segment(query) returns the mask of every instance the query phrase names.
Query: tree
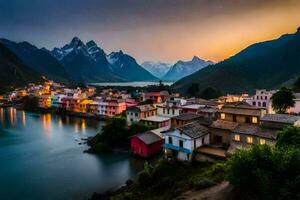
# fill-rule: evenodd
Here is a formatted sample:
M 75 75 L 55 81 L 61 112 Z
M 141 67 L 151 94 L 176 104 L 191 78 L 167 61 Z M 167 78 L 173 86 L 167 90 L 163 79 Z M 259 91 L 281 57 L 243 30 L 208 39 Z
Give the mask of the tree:
M 102 130 L 101 137 L 100 141 L 103 143 L 114 146 L 116 146 L 121 144 L 128 140 L 128 130 L 126 122 L 126 119 L 123 117 L 114 117 L 107 119 L 107 120 L 104 125 Z
M 280 131 L 277 138 L 276 147 L 281 148 L 289 148 L 294 147 L 300 149 L 300 127 L 290 126 L 285 128 L 281 131 Z
M 293 86 L 293 91 L 299 93 L 300 91 L 300 77 L 298 77 Z
M 156 128 L 152 126 L 149 126 L 141 122 L 135 122 L 137 123 L 133 123 L 130 127 L 129 130 L 129 134 L 130 136 L 145 132 Z
M 223 94 L 220 91 L 212 87 L 208 87 L 206 88 L 200 93 L 200 97 L 204 99 L 212 99 L 220 97 Z
M 282 87 L 279 91 L 274 94 L 271 99 L 272 99 L 272 106 L 274 110 L 278 113 L 284 113 L 286 112 L 288 108 L 293 107 L 295 104 L 295 100 L 294 102 L 295 97 L 292 90 L 288 88 L 284 87 Z
M 250 149 L 246 149 L 238 150 L 232 155 L 228 161 L 228 180 L 235 188 L 237 192 L 235 193 L 241 195 L 242 199 L 291 199 L 300 199 L 300 193 L 299 189 L 300 183 L 300 150 L 297 148 L 283 149 L 271 147 L 267 145 L 255 145 Z
M 197 83 L 193 83 L 188 87 L 187 91 L 191 97 L 192 96 L 195 97 L 199 95 L 199 85 Z

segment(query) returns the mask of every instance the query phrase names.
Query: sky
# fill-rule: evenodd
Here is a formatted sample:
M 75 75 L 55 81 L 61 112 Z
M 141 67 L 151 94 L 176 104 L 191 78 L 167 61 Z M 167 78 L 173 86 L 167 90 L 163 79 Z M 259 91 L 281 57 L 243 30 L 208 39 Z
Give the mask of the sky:
M 11 0 L 7 1 L 3 0 L 0 4 L 0 37 L 18 41 L 27 41 L 39 47 L 45 47 L 49 49 L 62 46 L 70 41 L 76 35 L 85 42 L 93 40 L 107 53 L 121 50 L 131 55 L 141 62 L 148 60 L 157 61 L 175 62 L 179 60 L 189 60 L 195 55 L 201 58 L 218 62 L 233 55 L 249 45 L 257 42 L 274 39 L 285 33 L 293 33 L 300 25 L 300 0 Z

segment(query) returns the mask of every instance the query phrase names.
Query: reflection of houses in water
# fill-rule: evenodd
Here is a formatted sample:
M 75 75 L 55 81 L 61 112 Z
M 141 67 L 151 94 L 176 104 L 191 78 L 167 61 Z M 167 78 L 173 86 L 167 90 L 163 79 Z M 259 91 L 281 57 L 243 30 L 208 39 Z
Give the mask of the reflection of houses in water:
M 43 114 L 42 117 L 42 121 L 44 130 L 46 130 L 46 132 L 50 131 L 51 127 L 51 118 L 52 120 L 51 114 Z
M 26 115 L 25 111 L 22 111 L 21 119 L 22 121 L 22 125 L 25 126 L 26 124 Z

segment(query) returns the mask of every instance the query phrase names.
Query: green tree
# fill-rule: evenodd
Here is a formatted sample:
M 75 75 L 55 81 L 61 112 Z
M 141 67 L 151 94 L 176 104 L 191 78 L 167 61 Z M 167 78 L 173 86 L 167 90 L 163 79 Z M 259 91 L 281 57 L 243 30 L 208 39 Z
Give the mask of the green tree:
M 101 137 L 100 141 L 103 143 L 114 146 L 116 146 L 121 144 L 128 140 L 128 130 L 126 122 L 126 119 L 123 117 L 114 117 L 107 119 L 107 120 L 104 125 L 102 130 Z
M 271 147 L 267 145 L 255 145 L 250 149 L 246 149 L 238 150 L 232 155 L 228 161 L 228 180 L 236 189 L 236 194 L 240 194 L 243 199 L 292 199 L 300 199 L 300 193 L 299 189 L 300 179 L 300 150 L 296 148 L 283 149 Z
M 187 91 L 190 96 L 197 97 L 199 94 L 200 90 L 199 89 L 199 85 L 197 83 L 193 83 L 188 87 Z
M 205 88 L 205 89 L 201 91 L 200 96 L 201 98 L 206 99 L 212 99 L 220 97 L 223 94 L 220 91 L 212 87 L 209 87 Z
M 141 133 L 154 129 L 156 129 L 152 126 L 149 126 L 141 122 L 137 122 L 135 123 L 134 123 L 130 126 L 129 131 L 130 136 Z
M 274 110 L 278 113 L 284 113 L 286 112 L 288 108 L 293 107 L 295 104 L 295 100 L 294 102 L 295 97 L 292 90 L 288 88 L 284 87 L 282 87 L 279 91 L 274 94 L 271 99 L 272 99 L 272 106 Z
M 285 128 L 281 131 L 280 131 L 277 138 L 276 147 L 281 148 L 289 148 L 294 147 L 300 149 L 300 127 L 290 126 Z

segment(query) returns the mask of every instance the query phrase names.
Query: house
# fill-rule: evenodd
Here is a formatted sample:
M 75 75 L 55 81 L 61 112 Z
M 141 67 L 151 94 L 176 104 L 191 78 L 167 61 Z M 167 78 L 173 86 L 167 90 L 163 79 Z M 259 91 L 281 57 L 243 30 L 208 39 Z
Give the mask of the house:
M 192 159 L 192 154 L 194 150 L 196 148 L 209 143 L 209 128 L 205 126 L 198 122 L 200 121 L 196 121 L 191 123 L 190 123 L 183 126 L 172 129 L 163 133 L 165 137 L 165 142 L 164 146 L 165 150 L 165 153 L 167 157 L 172 157 L 180 160 L 189 161 Z
M 97 101 L 93 101 L 89 103 L 86 105 L 87 114 L 88 113 L 92 115 L 97 116 L 101 115 L 100 114 L 100 110 L 99 109 L 100 103 Z
M 272 101 L 271 99 L 274 93 L 275 95 L 276 91 L 277 90 L 274 90 L 268 91 L 264 89 L 259 89 L 261 90 L 256 90 L 256 94 L 250 97 L 245 98 L 245 102 L 246 102 L 251 105 L 255 107 L 267 109 L 267 113 L 273 114 L 275 113 L 272 108 Z
M 143 99 L 144 101 L 149 100 L 151 100 L 154 104 L 158 104 L 163 102 L 167 100 L 169 96 L 169 93 L 166 91 L 162 91 L 158 92 L 148 92 L 143 94 Z
M 189 105 L 182 106 L 182 113 L 197 113 L 200 108 L 205 106 L 198 104 L 191 104 Z
M 62 103 L 62 99 L 66 97 L 66 95 L 62 94 L 57 94 L 53 96 L 51 100 L 52 100 L 51 103 L 51 107 L 55 108 L 59 108 L 59 104 Z
M 294 93 L 295 99 L 294 98 L 295 103 L 294 107 L 289 108 L 288 112 L 290 113 L 294 113 L 299 114 L 300 112 L 300 93 Z
M 126 109 L 126 114 L 127 124 L 130 125 L 135 122 L 137 122 L 147 117 L 153 116 L 157 114 L 157 109 L 154 105 L 150 104 L 145 104 L 147 105 L 142 105 L 130 107 Z
M 257 108 L 250 105 L 244 102 L 237 102 L 239 103 L 229 104 L 225 104 L 219 111 L 219 115 L 218 119 L 211 124 L 211 129 L 210 142 L 211 144 L 220 145 L 229 145 L 230 143 L 230 137 L 231 131 L 235 128 L 241 123 L 243 123 L 257 125 L 260 123 L 260 118 L 264 115 L 266 111 L 260 108 Z
M 112 117 L 116 115 L 120 114 L 124 111 L 126 110 L 126 105 L 125 100 L 121 99 L 106 99 L 99 102 L 99 114 L 103 116 L 110 117 Z
M 192 122 L 199 120 L 202 117 L 194 113 L 183 113 L 179 115 L 171 118 L 171 127 L 174 128 L 179 127 Z
M 170 121 L 171 121 L 169 117 L 165 117 L 157 115 L 153 115 L 155 116 L 146 117 L 148 118 L 141 119 L 141 123 L 142 122 L 147 125 L 152 126 L 154 126 L 155 129 L 166 127 L 170 127 L 171 123 Z
M 163 138 L 162 138 L 151 131 L 147 131 L 147 132 L 135 135 L 131 137 L 131 150 L 133 154 L 141 157 L 146 158 L 150 157 L 158 153 L 162 150 L 163 140 Z
M 40 108 L 44 108 L 47 109 L 51 107 L 51 95 L 40 95 L 42 96 L 38 96 L 38 105 Z
M 240 124 L 233 129 L 231 135 L 231 140 L 229 152 L 233 151 L 238 148 L 246 148 L 254 144 L 260 144 L 275 145 L 278 132 L 285 127 L 290 125 L 295 126 L 300 126 L 300 117 L 292 115 L 284 114 L 265 114 L 260 120 L 260 125 L 244 124 Z
M 199 108 L 199 110 L 197 112 L 198 115 L 206 119 L 212 120 L 212 121 L 217 119 L 217 117 L 218 109 L 211 107 L 207 107 L 207 106 L 202 108 Z

